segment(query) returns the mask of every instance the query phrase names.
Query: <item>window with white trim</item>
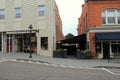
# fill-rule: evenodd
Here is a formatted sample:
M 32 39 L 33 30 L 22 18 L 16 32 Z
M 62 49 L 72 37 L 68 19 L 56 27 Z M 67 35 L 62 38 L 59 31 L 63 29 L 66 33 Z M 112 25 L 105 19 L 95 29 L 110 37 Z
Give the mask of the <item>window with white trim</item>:
M 105 9 L 107 10 L 103 10 L 102 13 L 102 24 L 120 24 L 120 10 L 114 9 Z
M 48 37 L 41 37 L 41 49 L 44 50 L 48 50 Z
M 5 17 L 5 10 L 4 9 L 0 9 L 0 19 L 4 19 Z
M 21 8 L 15 8 L 15 18 L 21 18 Z
M 44 16 L 45 14 L 45 5 L 39 5 L 38 8 L 38 15 L 40 16 Z
M 118 24 L 120 24 L 120 10 L 118 10 L 117 14 Z

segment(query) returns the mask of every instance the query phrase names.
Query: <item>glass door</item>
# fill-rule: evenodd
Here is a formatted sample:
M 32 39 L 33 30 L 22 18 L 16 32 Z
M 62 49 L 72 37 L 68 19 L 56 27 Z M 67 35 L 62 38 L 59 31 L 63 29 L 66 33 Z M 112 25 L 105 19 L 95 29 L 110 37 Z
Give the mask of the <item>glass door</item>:
M 120 41 L 112 41 L 112 52 L 114 57 L 116 57 L 120 56 Z
M 110 46 L 109 41 L 104 41 L 103 44 L 103 59 L 109 59 L 110 57 Z

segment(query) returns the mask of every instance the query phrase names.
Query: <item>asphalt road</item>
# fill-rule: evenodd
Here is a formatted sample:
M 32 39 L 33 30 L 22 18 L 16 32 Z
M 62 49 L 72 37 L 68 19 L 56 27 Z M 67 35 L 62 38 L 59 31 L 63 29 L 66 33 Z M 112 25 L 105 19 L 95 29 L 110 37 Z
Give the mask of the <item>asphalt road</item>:
M 0 62 L 0 80 L 120 80 L 120 75 L 114 75 L 109 73 L 109 72 L 102 70 L 96 70 L 86 69 L 70 68 L 60 67 L 56 66 L 58 67 L 53 66 L 40 64 L 28 63 L 17 62 L 11 61 L 8 61 L 4 62 Z

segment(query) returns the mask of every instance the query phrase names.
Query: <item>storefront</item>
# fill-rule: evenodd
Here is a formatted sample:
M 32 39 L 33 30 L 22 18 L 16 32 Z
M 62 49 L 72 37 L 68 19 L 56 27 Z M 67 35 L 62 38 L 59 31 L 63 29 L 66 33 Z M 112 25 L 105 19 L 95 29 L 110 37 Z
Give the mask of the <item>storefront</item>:
M 4 46 L 7 46 L 3 48 L 7 50 L 5 50 L 3 51 L 8 53 L 13 52 L 29 52 L 30 50 L 30 38 L 31 40 L 31 48 L 32 52 L 36 53 L 37 47 L 37 42 L 36 33 L 32 32 L 34 33 L 31 33 L 31 39 L 29 34 L 27 31 L 26 33 L 20 32 L 19 33 L 13 32 L 6 32 L 8 33 L 4 33 L 4 37 L 5 41 Z
M 114 33 L 116 32 L 112 33 L 96 33 L 96 49 L 97 57 L 100 58 L 105 58 L 103 59 L 111 58 L 115 58 L 120 56 L 120 33 Z

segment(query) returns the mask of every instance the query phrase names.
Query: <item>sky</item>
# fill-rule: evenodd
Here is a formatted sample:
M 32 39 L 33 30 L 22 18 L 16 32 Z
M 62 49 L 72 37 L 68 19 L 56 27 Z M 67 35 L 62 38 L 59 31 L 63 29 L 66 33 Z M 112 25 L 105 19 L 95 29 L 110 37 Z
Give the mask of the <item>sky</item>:
M 81 7 L 84 2 L 84 0 L 55 0 L 58 6 L 59 12 L 62 20 L 63 34 L 66 35 L 69 33 L 71 33 L 75 36 L 77 36 L 77 32 L 78 18 L 80 18 L 81 13 L 82 9 L 82 7 Z

